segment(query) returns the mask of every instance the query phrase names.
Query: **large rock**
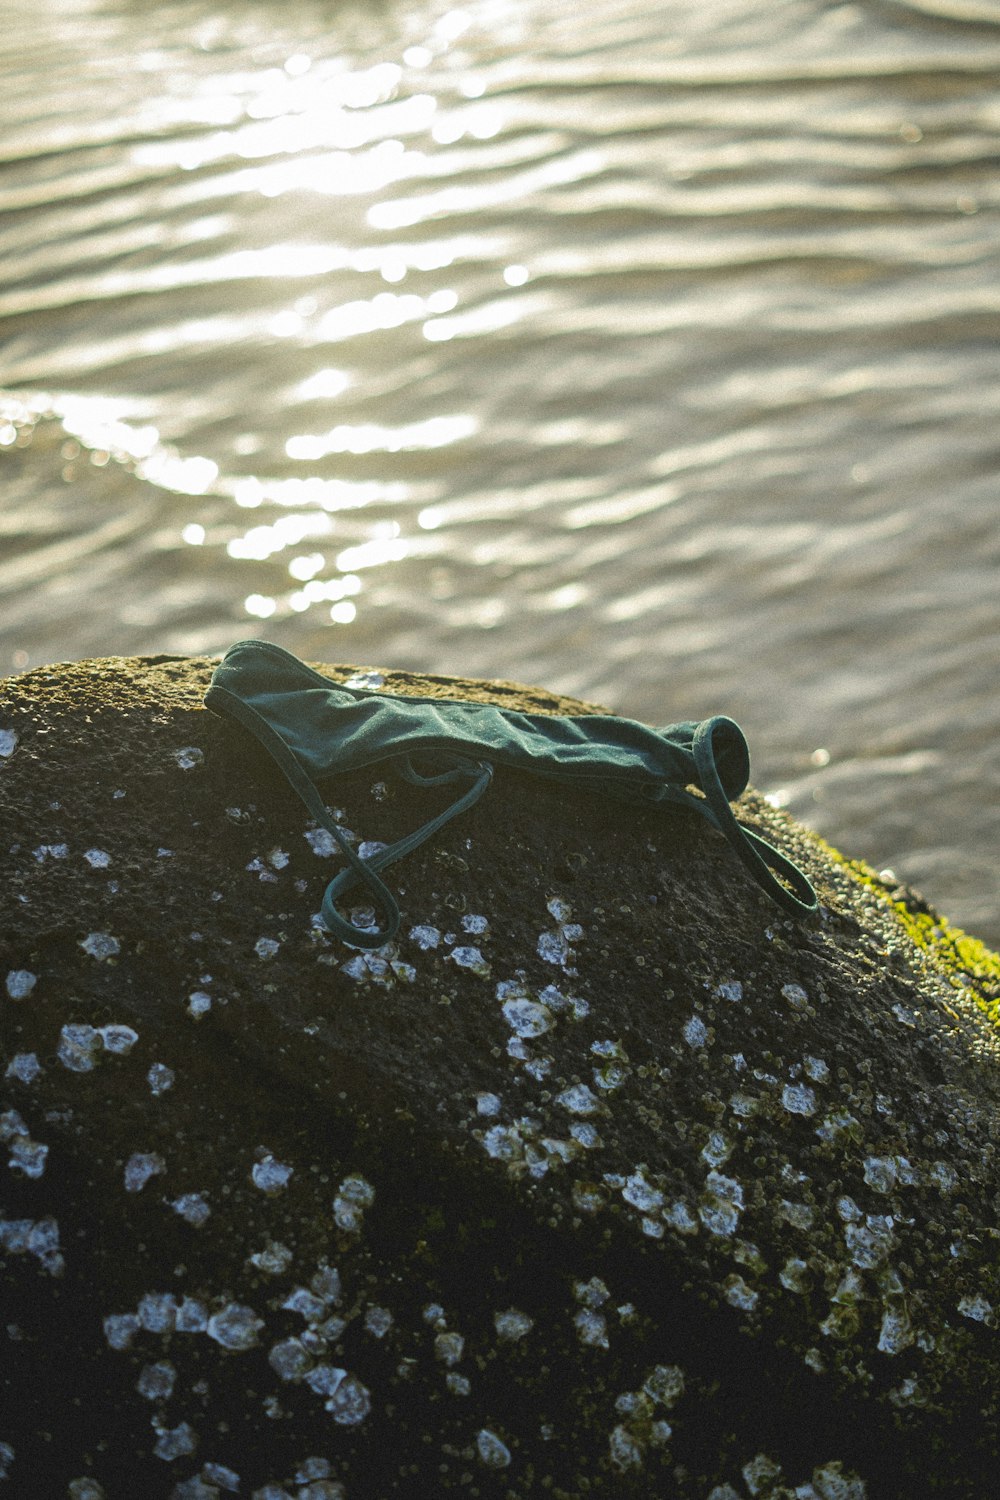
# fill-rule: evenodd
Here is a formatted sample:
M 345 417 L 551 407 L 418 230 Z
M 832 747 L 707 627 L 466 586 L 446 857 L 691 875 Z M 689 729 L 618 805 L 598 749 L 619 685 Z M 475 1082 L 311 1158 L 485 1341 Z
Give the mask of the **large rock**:
M 378 956 L 354 953 L 326 937 L 313 918 L 335 862 L 272 765 L 240 732 L 200 707 L 212 662 L 161 658 L 99 661 L 39 670 L 0 684 L 0 996 L 3 1000 L 2 1325 L 0 1460 L 8 1495 L 34 1500 L 224 1495 L 390 1497 L 803 1497 L 841 1500 L 998 1495 L 998 960 L 903 891 L 848 863 L 751 793 L 741 810 L 812 875 L 823 904 L 818 918 L 796 924 L 771 906 L 717 835 L 686 813 L 641 811 L 507 773 L 474 809 L 390 872 L 405 914 L 398 944 Z M 371 772 L 330 784 L 328 796 L 360 840 L 392 839 L 424 819 L 430 795 Z M 535 711 L 580 709 L 537 690 L 385 674 L 391 690 L 476 696 Z

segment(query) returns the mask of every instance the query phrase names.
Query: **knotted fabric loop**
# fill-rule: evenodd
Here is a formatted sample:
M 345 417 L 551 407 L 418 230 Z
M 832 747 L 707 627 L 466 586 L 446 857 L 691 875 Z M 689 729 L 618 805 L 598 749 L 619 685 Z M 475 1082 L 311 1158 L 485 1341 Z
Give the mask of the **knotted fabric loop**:
M 248 729 L 274 759 L 315 820 L 331 834 L 344 856 L 345 866 L 328 884 L 321 907 L 322 922 L 340 939 L 369 950 L 389 942 L 399 928 L 400 908 L 379 872 L 414 849 L 482 797 L 498 765 L 554 779 L 633 803 L 676 804 L 700 814 L 724 835 L 757 882 L 784 909 L 799 916 L 816 910 L 816 896 L 805 874 L 761 836 L 738 821 L 729 804 L 743 793 L 749 780 L 749 752 L 742 731 L 733 720 L 719 716 L 699 723 L 684 722 L 657 729 L 617 716 L 531 714 L 473 701 L 398 695 L 354 688 L 331 680 L 272 643 L 250 640 L 235 644 L 215 670 L 205 705 Z M 362 859 L 330 814 L 314 780 L 388 762 L 416 787 L 461 786 L 458 798 L 414 832 Z M 336 908 L 341 896 L 361 884 L 383 920 L 364 930 L 348 922 Z

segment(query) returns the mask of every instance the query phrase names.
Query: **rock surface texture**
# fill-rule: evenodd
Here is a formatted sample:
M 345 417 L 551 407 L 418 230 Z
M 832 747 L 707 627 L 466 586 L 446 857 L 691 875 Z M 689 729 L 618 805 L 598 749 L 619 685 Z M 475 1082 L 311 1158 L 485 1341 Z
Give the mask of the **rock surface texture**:
M 332 942 L 313 916 L 339 856 L 249 737 L 201 708 L 213 662 L 162 658 L 81 662 L 0 682 L 0 1142 L 0 1493 L 32 1500 L 255 1496 L 257 1500 L 644 1497 L 666 1500 L 891 1500 L 999 1495 L 998 960 L 902 890 L 847 862 L 751 793 L 740 811 L 810 873 L 823 905 L 817 918 L 795 924 L 770 905 L 714 831 L 682 811 L 640 811 L 508 772 L 472 810 L 388 873 L 405 915 L 397 943 L 373 955 Z M 397 838 L 435 810 L 432 798 L 379 769 L 323 788 L 359 845 Z M 558 713 L 586 708 L 532 689 L 326 667 L 332 678 Z

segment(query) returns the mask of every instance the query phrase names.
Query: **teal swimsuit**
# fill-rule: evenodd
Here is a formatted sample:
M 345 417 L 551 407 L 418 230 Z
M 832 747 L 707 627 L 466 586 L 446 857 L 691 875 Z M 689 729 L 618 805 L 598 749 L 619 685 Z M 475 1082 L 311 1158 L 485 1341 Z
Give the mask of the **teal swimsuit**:
M 233 645 L 215 671 L 205 705 L 247 728 L 272 756 L 317 823 L 330 831 L 348 864 L 326 887 L 321 910 L 323 921 L 334 935 L 358 948 L 375 949 L 394 938 L 401 920 L 397 901 L 378 873 L 418 846 L 451 819 L 472 806 L 486 790 L 498 765 L 555 779 L 633 803 L 681 805 L 700 814 L 722 833 L 762 888 L 784 909 L 797 916 L 817 910 L 815 891 L 803 872 L 759 835 L 736 820 L 730 805 L 748 786 L 749 752 L 741 729 L 723 716 L 654 729 L 635 721 L 607 715 L 562 716 L 524 713 L 481 703 L 357 690 L 329 680 L 275 644 L 249 639 Z M 420 787 L 449 786 L 462 788 L 454 803 L 412 833 L 362 860 L 351 847 L 314 784 L 319 778 L 391 762 L 406 780 Z M 359 929 L 339 914 L 337 899 L 359 883 L 366 887 L 384 922 L 375 929 Z

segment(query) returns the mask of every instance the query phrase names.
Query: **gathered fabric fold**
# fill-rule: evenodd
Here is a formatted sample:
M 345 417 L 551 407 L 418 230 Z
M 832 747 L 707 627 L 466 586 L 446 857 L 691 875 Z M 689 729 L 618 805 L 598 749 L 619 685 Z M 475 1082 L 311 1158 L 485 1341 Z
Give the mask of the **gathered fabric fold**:
M 334 682 L 273 643 L 248 639 L 232 646 L 215 671 L 204 702 L 209 708 L 246 728 L 273 758 L 318 825 L 328 830 L 344 856 L 345 866 L 327 885 L 320 908 L 323 922 L 336 937 L 360 949 L 376 949 L 394 938 L 400 923 L 399 904 L 380 874 L 470 807 L 488 790 L 496 766 L 525 771 L 634 803 L 682 805 L 706 819 L 726 838 L 755 880 L 785 910 L 797 916 L 816 912 L 816 895 L 803 870 L 736 818 L 731 806 L 748 785 L 750 762 L 746 739 L 736 722 L 724 716 L 654 728 L 617 716 L 532 714 L 465 700 L 406 696 L 355 688 Z M 409 782 L 421 788 L 456 788 L 456 798 L 410 834 L 361 859 L 329 811 L 316 783 L 333 775 L 389 763 Z M 361 884 L 382 919 L 372 928 L 355 927 L 338 909 L 340 899 Z

